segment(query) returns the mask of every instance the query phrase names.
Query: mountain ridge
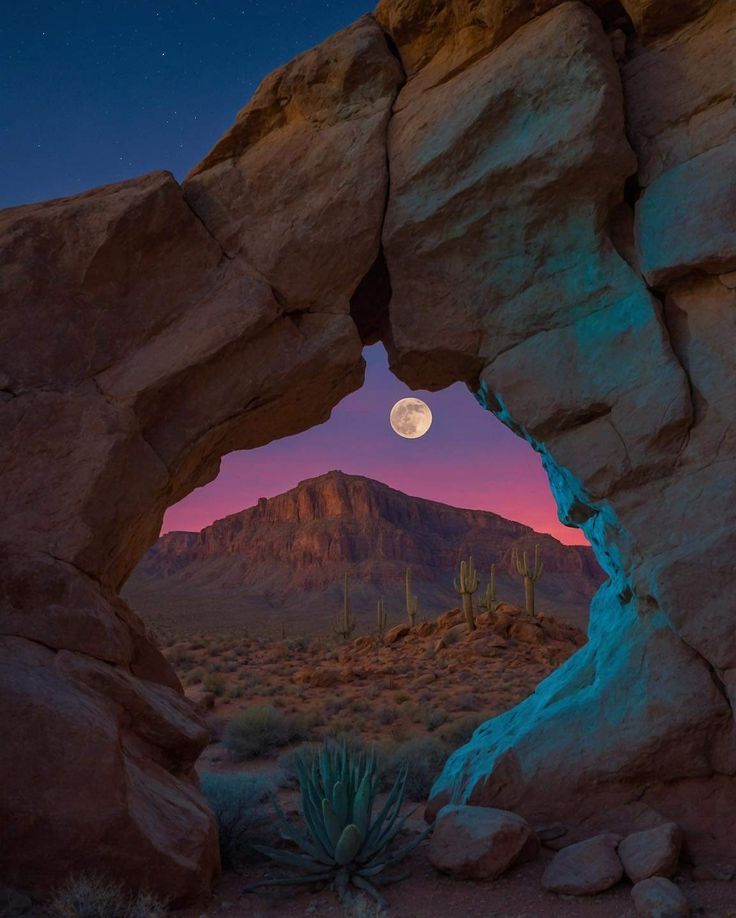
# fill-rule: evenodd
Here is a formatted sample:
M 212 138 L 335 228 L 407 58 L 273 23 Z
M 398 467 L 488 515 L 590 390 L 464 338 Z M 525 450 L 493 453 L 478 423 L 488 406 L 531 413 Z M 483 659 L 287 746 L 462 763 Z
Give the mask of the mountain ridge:
M 167 598 L 190 605 L 200 594 L 211 615 L 213 604 L 234 609 L 235 620 L 270 618 L 297 626 L 301 617 L 307 632 L 319 623 L 328 626 L 340 597 L 342 575 L 350 573 L 354 609 L 360 621 L 373 612 L 377 597 L 384 596 L 397 614 L 401 607 L 406 566 L 412 569 L 413 589 L 420 597 L 420 615 L 436 615 L 458 603 L 451 581 L 460 559 L 472 553 L 485 583 L 490 563 L 496 563 L 499 597 L 518 602 L 523 594 L 520 578 L 514 572 L 511 557 L 513 549 L 530 550 L 539 543 L 546 569 L 537 586 L 539 608 L 580 627 L 585 624 L 589 599 L 604 576 L 587 546 L 565 546 L 553 537 L 489 511 L 463 508 L 406 494 L 374 479 L 333 470 L 322 475 L 305 479 L 287 491 L 217 520 L 199 532 L 175 531 L 164 534 L 142 560 L 126 587 L 125 596 L 144 617 L 156 619 L 156 605 L 167 605 Z

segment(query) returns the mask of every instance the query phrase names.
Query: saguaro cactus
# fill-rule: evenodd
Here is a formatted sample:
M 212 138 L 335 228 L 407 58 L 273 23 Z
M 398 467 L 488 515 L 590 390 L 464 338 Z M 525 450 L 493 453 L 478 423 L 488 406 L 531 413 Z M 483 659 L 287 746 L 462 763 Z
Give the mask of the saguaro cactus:
M 540 559 L 540 552 L 539 545 L 535 545 L 534 562 L 531 570 L 529 566 L 527 552 L 519 553 L 516 548 L 512 550 L 512 563 L 515 564 L 518 573 L 523 579 L 524 583 L 526 608 L 527 614 L 533 617 L 535 616 L 535 582 L 541 577 L 543 570 L 543 563 Z
M 497 602 L 496 599 L 496 581 L 495 577 L 496 571 L 496 566 L 495 563 L 490 565 L 490 579 L 486 587 L 484 604 L 485 606 L 485 610 L 490 614 L 495 610 Z
M 377 604 L 377 628 L 379 636 L 382 638 L 385 632 L 387 623 L 387 616 L 383 598 L 379 598 Z
M 355 620 L 352 616 L 351 609 L 349 591 L 349 575 L 345 572 L 344 579 L 344 586 L 343 607 L 341 612 L 337 614 L 335 634 L 345 639 L 349 638 L 355 630 L 356 624 Z
M 406 573 L 406 606 L 407 614 L 410 626 L 414 626 L 418 609 L 418 596 L 411 594 L 411 575 L 410 568 L 407 566 Z
M 475 626 L 472 595 L 478 589 L 479 583 L 479 577 L 474 565 L 472 556 L 466 561 L 461 561 L 460 568 L 460 576 L 454 580 L 454 585 L 456 590 L 462 597 L 463 612 L 469 632 L 475 630 Z

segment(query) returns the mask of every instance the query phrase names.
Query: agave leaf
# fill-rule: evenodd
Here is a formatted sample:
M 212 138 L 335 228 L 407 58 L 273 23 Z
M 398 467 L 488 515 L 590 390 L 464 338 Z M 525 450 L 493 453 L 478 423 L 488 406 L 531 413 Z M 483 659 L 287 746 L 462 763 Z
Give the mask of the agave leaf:
M 348 798 L 349 788 L 343 781 L 337 781 L 334 786 L 332 796 L 332 805 L 337 818 L 341 826 L 347 825 L 348 807 Z
M 350 824 L 345 827 L 335 848 L 335 860 L 339 865 L 344 866 L 352 862 L 360 848 L 363 841 L 363 837 L 356 825 Z
M 334 846 L 331 841 L 325 825 L 321 802 L 317 802 L 316 796 L 312 790 L 307 790 L 303 797 L 303 807 L 305 815 L 305 822 L 310 833 L 320 845 L 323 849 L 326 855 L 331 858 L 334 856 Z
M 428 824 L 418 836 L 396 851 L 392 853 L 389 859 L 385 861 L 384 868 L 393 866 L 399 863 L 409 855 L 412 851 L 418 847 L 431 832 L 434 826 Z
M 323 798 L 322 803 L 322 810 L 324 823 L 329 840 L 334 849 L 342 833 L 343 827 L 340 823 L 330 802 L 327 798 Z
M 320 757 L 320 772 L 322 784 L 322 796 L 327 797 L 334 783 L 331 759 L 329 751 L 326 747 L 323 747 Z
M 327 872 L 319 874 L 296 876 L 261 880 L 248 885 L 242 889 L 243 894 L 258 888 L 268 886 L 278 886 L 303 885 L 314 882 L 332 880 L 334 875 L 332 872 Z
M 409 818 L 413 815 L 417 808 L 416 806 L 399 817 L 395 818 L 391 823 L 387 823 L 382 834 L 376 842 L 376 845 L 387 846 L 403 827 Z
M 364 849 L 361 853 L 361 863 L 367 863 L 377 855 L 382 855 L 405 824 L 408 819 L 414 812 L 416 807 L 400 818 L 388 823 L 382 835 L 371 845 L 366 845 Z
M 389 816 L 389 813 L 397 807 L 399 810 L 403 802 L 404 790 L 404 786 L 406 779 L 406 773 L 402 771 L 397 778 L 385 802 L 383 807 L 368 833 L 367 844 L 372 845 L 382 832 L 383 825 Z
M 277 824 L 282 836 L 295 843 L 313 859 L 328 866 L 334 866 L 334 858 L 330 849 L 324 846 L 315 834 L 314 841 L 289 822 L 277 801 L 273 800 L 277 814 Z
M 370 807 L 372 802 L 371 795 L 371 776 L 367 772 L 363 777 L 354 798 L 353 805 L 353 822 L 358 828 L 364 841 L 366 841 L 370 815 Z
M 324 872 L 324 865 L 303 854 L 293 852 L 281 849 L 276 849 L 265 846 L 253 844 L 253 848 L 276 862 L 290 866 L 295 866 L 307 871 L 315 872 L 319 873 Z

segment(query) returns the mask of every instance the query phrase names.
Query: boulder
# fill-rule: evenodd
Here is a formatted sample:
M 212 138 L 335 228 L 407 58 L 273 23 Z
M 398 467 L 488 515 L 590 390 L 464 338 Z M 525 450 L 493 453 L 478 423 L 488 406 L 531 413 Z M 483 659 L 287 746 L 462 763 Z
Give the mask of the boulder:
M 524 819 L 511 812 L 485 807 L 447 805 L 438 813 L 431 838 L 428 853 L 429 859 L 435 868 L 458 879 L 491 880 L 498 878 L 516 863 L 533 858 L 538 853 L 539 843 L 532 829 Z
M 545 640 L 544 632 L 541 626 L 531 621 L 519 621 L 512 624 L 509 629 L 508 633 L 510 637 L 522 643 L 533 644 L 543 644 Z
M 658 876 L 643 880 L 635 884 L 632 889 L 632 898 L 637 918 L 687 918 L 691 913 L 685 895 L 673 882 L 666 878 Z
M 398 642 L 403 639 L 409 634 L 411 630 L 409 624 L 400 624 L 389 629 L 385 636 L 385 642 L 388 644 L 393 644 Z
M 633 884 L 653 876 L 671 877 L 677 869 L 682 841 L 682 833 L 677 825 L 670 822 L 653 828 L 628 835 L 619 845 L 618 854 L 627 875 Z
M 205 714 L 213 709 L 215 705 L 215 695 L 212 691 L 207 691 L 201 688 L 193 687 L 185 688 L 185 696 L 195 707 L 200 714 Z
M 544 888 L 555 893 L 573 895 L 593 895 L 606 890 L 618 883 L 623 875 L 623 868 L 616 851 L 621 836 L 611 834 L 602 834 L 566 847 L 558 851 L 544 872 L 541 882 Z

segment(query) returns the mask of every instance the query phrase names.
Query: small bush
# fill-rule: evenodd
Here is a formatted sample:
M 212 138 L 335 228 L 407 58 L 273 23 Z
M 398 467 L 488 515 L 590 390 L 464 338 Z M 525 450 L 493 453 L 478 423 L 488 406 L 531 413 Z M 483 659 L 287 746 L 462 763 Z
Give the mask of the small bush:
M 215 694 L 216 696 L 221 697 L 224 693 L 227 685 L 226 678 L 222 675 L 218 673 L 209 673 L 204 676 L 202 682 L 203 686 L 206 690 Z
M 221 859 L 224 867 L 234 868 L 249 854 L 256 828 L 265 821 L 265 811 L 262 804 L 272 789 L 271 784 L 261 775 L 204 773 L 200 777 L 200 786 L 217 820 Z
M 305 719 L 297 715 L 287 716 L 271 705 L 262 705 L 248 708 L 234 716 L 225 729 L 223 736 L 224 743 L 235 761 L 242 761 L 264 755 L 291 742 L 306 739 L 308 730 Z
M 416 801 L 425 800 L 449 753 L 447 745 L 435 737 L 426 736 L 411 739 L 398 746 L 388 760 L 385 772 L 386 777 L 391 781 L 402 767 L 406 766 L 408 773 L 406 787 L 406 797 Z
M 422 709 L 422 717 L 424 725 L 429 732 L 433 732 L 443 725 L 448 720 L 448 714 L 444 709 L 425 706 L 423 704 Z
M 95 875 L 82 874 L 70 878 L 55 894 L 50 904 L 51 914 L 63 918 L 162 918 L 166 913 L 165 904 L 150 893 L 144 892 L 133 894 L 126 892 L 122 885 Z
M 490 715 L 468 715 L 461 717 L 456 717 L 444 724 L 438 732 L 439 737 L 453 750 L 467 743 L 479 725 L 489 718 Z

